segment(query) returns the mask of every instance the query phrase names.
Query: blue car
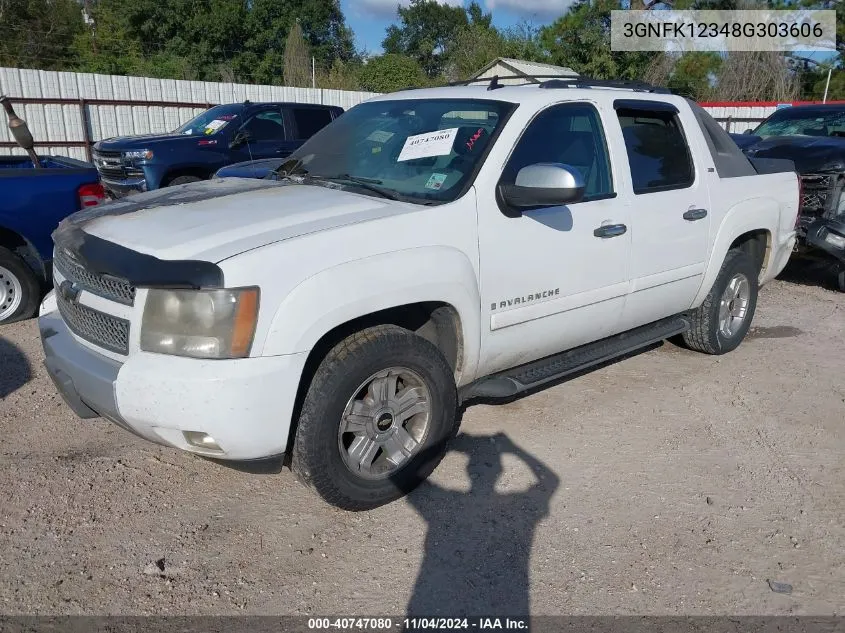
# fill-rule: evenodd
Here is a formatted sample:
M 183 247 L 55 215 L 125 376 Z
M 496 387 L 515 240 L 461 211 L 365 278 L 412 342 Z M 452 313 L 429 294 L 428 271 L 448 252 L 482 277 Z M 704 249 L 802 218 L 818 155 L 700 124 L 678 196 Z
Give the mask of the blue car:
M 284 103 L 247 103 L 219 105 L 211 108 L 169 134 L 110 138 L 97 142 L 93 149 L 93 158 L 104 187 L 114 197 L 121 197 L 134 192 L 150 190 L 207 179 L 224 166 L 259 159 L 284 159 L 315 133 L 343 113 L 341 107 L 310 104 Z

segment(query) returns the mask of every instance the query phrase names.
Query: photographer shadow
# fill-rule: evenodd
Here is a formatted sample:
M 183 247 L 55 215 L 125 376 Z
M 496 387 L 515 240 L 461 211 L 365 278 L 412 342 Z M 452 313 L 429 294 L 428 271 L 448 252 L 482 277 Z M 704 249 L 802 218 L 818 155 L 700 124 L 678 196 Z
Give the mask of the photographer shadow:
M 479 617 L 494 614 L 498 617 L 524 617 L 529 615 L 530 557 L 537 525 L 548 514 L 550 501 L 559 484 L 559 478 L 543 463 L 513 443 L 506 435 L 478 436 L 462 433 L 450 443 L 449 450 L 464 453 L 468 458 L 467 471 L 471 484 L 469 492 L 446 489 L 430 481 L 424 482 L 406 498 L 428 525 L 423 561 L 407 609 L 407 616 Z M 497 490 L 496 485 L 504 471 L 502 457 L 506 453 L 516 456 L 532 471 L 534 484 L 515 492 Z

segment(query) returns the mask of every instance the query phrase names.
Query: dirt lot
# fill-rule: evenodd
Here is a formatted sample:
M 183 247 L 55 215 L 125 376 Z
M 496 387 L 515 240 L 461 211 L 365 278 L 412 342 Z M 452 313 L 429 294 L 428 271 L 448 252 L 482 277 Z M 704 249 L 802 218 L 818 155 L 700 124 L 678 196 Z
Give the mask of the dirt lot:
M 845 602 L 845 296 L 816 286 L 777 281 L 763 290 L 751 336 L 737 351 L 722 358 L 702 356 L 669 344 L 506 405 L 469 407 L 463 415 L 462 435 L 429 484 L 402 501 L 370 513 L 348 514 L 327 507 L 298 484 L 288 470 L 248 473 L 146 443 L 104 421 L 79 421 L 63 404 L 43 370 L 36 324 L 32 321 L 0 329 L 0 504 L 0 613 L 115 613 L 400 615 L 410 606 L 431 613 L 518 611 L 529 602 L 533 614 L 842 614 Z M 792 584 L 791 594 L 773 592 L 767 580 Z

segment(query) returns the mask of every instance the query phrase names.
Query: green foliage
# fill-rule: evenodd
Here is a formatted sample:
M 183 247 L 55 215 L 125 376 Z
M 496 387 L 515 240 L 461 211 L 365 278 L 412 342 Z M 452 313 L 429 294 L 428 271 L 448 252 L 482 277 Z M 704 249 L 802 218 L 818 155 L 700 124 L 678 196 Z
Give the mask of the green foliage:
M 184 79 L 311 86 L 311 55 L 316 59 L 318 87 L 385 92 L 411 87 L 423 87 L 468 77 L 499 56 L 568 66 L 584 76 L 612 79 L 643 79 L 666 85 L 678 93 L 695 98 L 772 98 L 793 95 L 798 85 L 802 98 L 822 99 L 828 67 L 784 65 L 782 55 L 754 56 L 735 54 L 689 53 L 677 56 L 661 53 L 612 52 L 609 45 L 610 11 L 620 7 L 620 0 L 578 0 L 556 21 L 538 29 L 525 22 L 508 29 L 497 29 L 479 1 L 456 7 L 429 0 L 410 0 L 410 5 L 398 8 L 397 23 L 386 30 L 383 54 L 363 64 L 337 0 L 87 0 L 95 21 L 93 29 L 82 21 L 79 0 L 0 0 L 0 65 Z M 758 0 L 761 6 L 772 8 L 836 8 L 839 55 L 835 59 L 828 99 L 845 99 L 845 13 L 834 0 Z M 673 0 L 675 9 L 747 7 L 747 0 Z M 645 0 L 629 0 L 632 8 L 639 8 Z
M 386 93 L 413 87 L 423 87 L 429 84 L 429 80 L 420 64 L 414 59 L 408 56 L 392 53 L 388 53 L 370 59 L 359 70 L 358 77 L 360 85 L 363 90 Z
M 344 62 L 340 60 L 335 60 L 330 68 L 326 69 L 320 69 L 317 74 L 317 84 L 320 88 L 355 91 L 361 89 L 358 76 L 361 68 L 360 62 L 356 61 Z
M 707 96 L 722 64 L 722 59 L 717 53 L 707 52 L 692 52 L 682 55 L 675 64 L 666 86 L 676 93 L 691 98 L 701 100 Z
M 0 0 L 0 66 L 17 67 L 33 67 L 58 70 L 65 69 L 73 63 L 73 52 L 72 47 L 75 37 L 83 31 L 84 26 L 79 4 L 74 0 Z
M 448 62 L 448 49 L 458 31 L 469 24 L 467 12 L 461 7 L 454 7 L 427 0 L 411 0 L 409 7 L 398 7 L 399 25 L 391 25 L 388 29 L 382 45 L 385 53 L 403 55 L 415 59 L 431 79 L 442 74 Z M 471 9 L 478 20 L 477 25 L 481 28 L 485 19 L 478 5 L 473 3 L 475 8 Z
M 539 34 L 540 44 L 548 56 L 548 61 L 552 64 L 569 67 L 582 75 L 599 79 L 640 79 L 648 67 L 652 57 L 650 53 L 616 52 L 610 50 L 610 27 L 611 11 L 619 7 L 618 0 L 580 0 L 570 7 L 569 12 L 551 24 L 542 28 Z
M 290 30 L 287 37 L 284 54 L 284 82 L 286 86 L 307 87 L 311 86 L 310 73 L 311 61 L 309 51 L 303 35 L 302 29 L 297 22 Z
M 313 54 L 321 67 L 330 67 L 336 59 L 345 62 L 355 58 L 352 32 L 346 25 L 338 0 L 97 0 L 92 10 L 97 30 L 78 36 L 73 49 L 79 60 L 75 68 L 83 71 L 137 74 L 192 79 L 238 81 L 253 83 L 281 84 L 283 80 L 285 48 L 289 33 L 298 20 L 307 49 L 310 86 L 310 55 Z

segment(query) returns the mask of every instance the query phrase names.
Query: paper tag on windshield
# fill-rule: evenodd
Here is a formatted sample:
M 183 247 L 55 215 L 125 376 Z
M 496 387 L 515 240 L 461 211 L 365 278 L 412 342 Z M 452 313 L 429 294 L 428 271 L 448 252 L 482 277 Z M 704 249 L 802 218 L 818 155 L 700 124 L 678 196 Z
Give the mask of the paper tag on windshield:
M 205 129 L 205 133 L 209 134 L 225 126 L 227 122 L 219 119 L 215 119 L 207 124 Z
M 447 155 L 451 153 L 454 142 L 459 128 L 452 128 L 408 137 L 397 160 L 399 162 L 423 158 Z
M 380 143 L 385 143 L 391 139 L 394 135 L 394 133 L 382 130 L 376 130 L 370 134 L 366 139 L 369 140 Z

